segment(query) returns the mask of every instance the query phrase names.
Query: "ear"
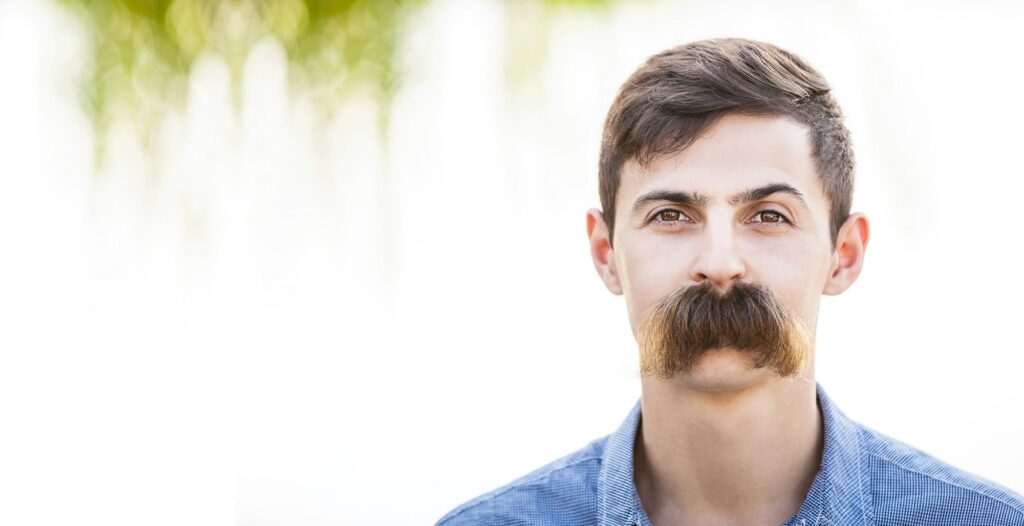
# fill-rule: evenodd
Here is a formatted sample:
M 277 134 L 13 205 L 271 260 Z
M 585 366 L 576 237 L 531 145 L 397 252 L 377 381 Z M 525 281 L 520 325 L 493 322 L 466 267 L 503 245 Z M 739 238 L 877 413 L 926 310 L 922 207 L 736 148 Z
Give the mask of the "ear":
M 610 243 L 609 232 L 601 211 L 596 209 L 590 209 L 587 214 L 587 232 L 591 250 L 591 254 L 596 270 L 610 292 L 617 295 L 622 295 L 622 290 L 617 269 L 613 250 Z
M 855 213 L 850 215 L 840 228 L 836 242 L 836 246 L 833 256 L 831 271 L 822 293 L 829 295 L 838 295 L 850 287 L 860 274 L 863 264 L 870 233 L 869 223 L 866 216 L 861 213 Z

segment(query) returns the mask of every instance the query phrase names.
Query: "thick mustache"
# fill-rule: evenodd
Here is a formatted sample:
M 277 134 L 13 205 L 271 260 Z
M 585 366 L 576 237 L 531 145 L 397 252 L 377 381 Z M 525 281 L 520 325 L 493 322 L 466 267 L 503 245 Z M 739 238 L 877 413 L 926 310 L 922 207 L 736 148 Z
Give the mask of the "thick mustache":
M 797 373 L 808 346 L 806 331 L 769 289 L 752 282 L 737 282 L 724 292 L 718 292 L 712 283 L 706 281 L 699 284 L 680 288 L 667 296 L 653 306 L 641 324 L 638 340 L 641 346 L 641 372 L 667 378 L 691 368 L 700 356 L 713 349 L 730 347 L 754 355 L 756 367 L 769 367 L 784 377 Z

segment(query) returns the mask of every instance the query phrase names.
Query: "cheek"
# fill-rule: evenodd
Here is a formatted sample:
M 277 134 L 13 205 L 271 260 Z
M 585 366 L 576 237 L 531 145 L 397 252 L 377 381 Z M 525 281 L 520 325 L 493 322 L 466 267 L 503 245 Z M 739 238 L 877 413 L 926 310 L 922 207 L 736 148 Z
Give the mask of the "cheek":
M 641 318 L 650 306 L 659 301 L 685 282 L 686 275 L 683 254 L 675 253 L 676 250 L 665 247 L 639 246 L 635 242 L 621 253 L 628 254 L 617 258 L 619 278 L 634 334 Z
M 752 278 L 767 284 L 777 293 L 783 302 L 808 322 L 813 323 L 829 268 L 828 254 L 817 249 L 804 246 L 787 247 L 775 244 L 752 252 L 747 267 L 754 274 Z

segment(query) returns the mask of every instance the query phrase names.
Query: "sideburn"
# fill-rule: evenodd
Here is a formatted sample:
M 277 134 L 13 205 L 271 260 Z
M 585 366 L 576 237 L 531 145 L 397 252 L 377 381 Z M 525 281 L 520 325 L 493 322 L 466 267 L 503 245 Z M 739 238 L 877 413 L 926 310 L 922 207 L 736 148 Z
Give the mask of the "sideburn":
M 735 282 L 724 294 L 720 294 L 709 281 L 699 284 L 680 288 L 651 307 L 639 326 L 638 339 L 640 346 L 640 371 L 642 375 L 670 379 L 680 373 L 690 371 L 701 356 L 716 349 L 731 348 L 752 354 L 757 368 L 767 367 L 782 377 L 794 376 L 799 373 L 810 344 L 807 332 L 797 318 L 789 312 L 769 289 L 753 283 Z

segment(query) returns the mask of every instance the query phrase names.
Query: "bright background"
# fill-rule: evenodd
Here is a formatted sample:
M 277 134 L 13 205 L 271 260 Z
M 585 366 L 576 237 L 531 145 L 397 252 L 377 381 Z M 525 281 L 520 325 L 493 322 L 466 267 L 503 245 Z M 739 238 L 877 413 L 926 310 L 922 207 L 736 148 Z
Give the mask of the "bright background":
M 598 204 L 596 168 L 602 120 L 619 84 L 650 54 L 680 43 L 712 36 L 743 36 L 770 41 L 801 54 L 824 73 L 848 116 L 859 160 L 855 209 L 868 213 L 874 231 L 863 276 L 848 293 L 822 301 L 816 377 L 849 417 L 1019 492 L 1024 492 L 1021 282 L 1021 130 L 1020 5 L 1000 2 L 862 2 L 626 1 L 593 7 L 572 2 L 432 0 L 413 10 L 401 29 L 397 58 L 403 79 L 387 104 L 360 91 L 344 97 L 334 113 L 289 83 L 289 59 L 277 40 L 260 39 L 245 55 L 236 85 L 224 57 L 201 52 L 188 70 L 183 103 L 160 118 L 156 133 L 146 142 L 128 114 L 98 129 L 80 106 L 80 79 L 89 66 L 88 32 L 67 9 L 39 0 L 0 0 L 0 501 L 0 524 L 226 524 L 253 525 L 430 524 L 453 507 L 616 429 L 639 395 L 635 349 L 621 298 L 607 293 L 593 269 L 585 236 L 585 211 Z

